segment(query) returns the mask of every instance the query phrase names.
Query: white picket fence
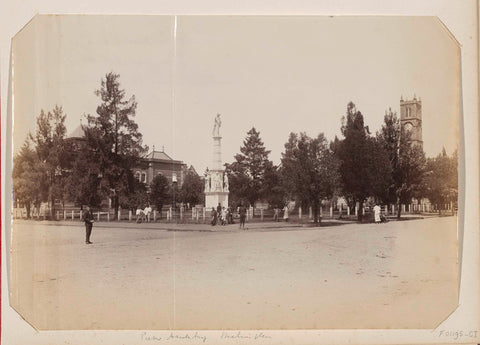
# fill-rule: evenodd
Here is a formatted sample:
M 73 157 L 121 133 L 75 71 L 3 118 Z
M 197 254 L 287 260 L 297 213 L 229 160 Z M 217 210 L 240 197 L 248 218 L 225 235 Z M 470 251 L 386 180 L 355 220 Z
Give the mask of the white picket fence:
M 200 223 L 210 222 L 211 216 L 210 211 L 203 207 L 198 207 L 187 210 L 179 207 L 176 211 L 171 208 L 162 210 L 161 212 L 154 210 L 150 215 L 149 221 L 185 222 Z M 452 203 L 443 205 L 423 204 L 417 204 L 401 205 L 402 209 L 402 214 L 425 213 L 437 213 L 440 211 L 449 211 L 455 213 L 454 205 Z M 339 216 L 341 214 L 346 216 L 357 215 L 360 210 L 356 207 L 352 210 L 347 207 L 335 210 L 331 207 L 327 206 L 323 206 L 319 208 L 319 213 L 322 218 L 331 218 Z M 82 210 L 57 210 L 54 215 L 56 220 L 81 220 L 83 215 Z M 248 208 L 247 211 L 247 219 L 253 219 L 255 216 L 261 220 L 273 218 L 273 211 L 269 210 Z M 96 221 L 112 221 L 115 219 L 113 210 L 108 211 L 97 211 L 93 212 Z M 137 217 L 131 210 L 119 210 L 116 221 L 137 221 Z M 31 209 L 31 219 L 43 220 L 48 218 L 48 209 Z M 14 219 L 23 219 L 27 218 L 27 213 L 26 208 L 13 208 L 12 215 Z M 290 214 L 301 219 L 307 217 L 312 220 L 313 212 L 311 207 L 304 212 L 300 206 L 296 215 Z M 390 207 L 382 206 L 382 210 L 385 215 L 395 215 L 398 210 L 395 205 L 390 205 Z M 142 216 L 142 221 L 146 221 L 146 216 Z M 360 212 L 365 213 L 365 208 Z M 280 218 L 284 212 L 280 212 Z

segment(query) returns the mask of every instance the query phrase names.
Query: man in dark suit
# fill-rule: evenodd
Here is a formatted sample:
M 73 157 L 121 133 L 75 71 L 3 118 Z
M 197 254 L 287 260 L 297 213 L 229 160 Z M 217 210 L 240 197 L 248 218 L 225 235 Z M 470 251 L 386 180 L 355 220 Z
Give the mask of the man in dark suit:
M 86 229 L 86 244 L 92 244 L 92 242 L 90 242 L 90 238 L 94 221 L 94 217 L 92 212 L 89 206 L 87 206 L 86 209 L 83 219 L 85 223 Z
M 245 206 L 244 207 L 242 202 L 240 202 L 239 210 L 240 220 L 240 228 L 241 228 L 245 229 L 245 225 L 246 217 L 247 210 Z

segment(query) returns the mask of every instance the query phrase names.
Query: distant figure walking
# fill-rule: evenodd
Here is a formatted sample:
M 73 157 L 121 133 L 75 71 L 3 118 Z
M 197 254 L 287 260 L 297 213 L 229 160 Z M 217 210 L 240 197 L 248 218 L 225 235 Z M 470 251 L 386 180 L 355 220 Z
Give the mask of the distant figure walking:
M 86 230 L 86 244 L 92 244 L 92 242 L 90 240 L 90 238 L 92 231 L 94 221 L 94 217 L 92 212 L 90 208 L 90 206 L 86 206 L 86 210 L 83 216 L 83 221 L 85 222 Z
M 279 220 L 279 214 L 280 210 L 278 208 L 274 208 L 274 213 L 273 217 L 274 221 L 278 222 Z
M 381 221 L 381 210 L 380 206 L 376 204 L 373 208 L 374 214 L 374 219 L 375 223 L 380 223 Z
M 227 210 L 227 223 L 230 224 L 234 224 L 233 216 L 233 212 L 231 207 L 228 207 Z
M 247 212 L 246 208 L 241 202 L 239 209 L 240 220 L 240 224 L 239 228 L 245 228 L 246 212 Z
M 283 218 L 285 222 L 288 222 L 289 216 L 289 212 L 288 205 L 286 205 L 283 210 L 284 211 Z
M 212 207 L 211 214 L 211 225 L 214 226 L 216 225 L 217 221 L 217 216 L 218 218 L 217 212 L 214 207 Z

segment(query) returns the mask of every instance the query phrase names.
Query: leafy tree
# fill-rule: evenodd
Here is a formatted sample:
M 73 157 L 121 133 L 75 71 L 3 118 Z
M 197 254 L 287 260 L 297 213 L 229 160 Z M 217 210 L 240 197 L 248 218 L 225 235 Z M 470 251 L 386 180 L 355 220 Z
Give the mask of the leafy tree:
M 130 188 L 126 190 L 120 195 L 119 199 L 119 203 L 122 208 L 128 209 L 134 211 L 139 208 L 143 210 L 149 201 L 148 198 L 147 188 L 145 184 L 139 181 L 132 175 L 127 176 L 132 179 L 128 184 Z
M 65 139 L 66 129 L 64 124 L 66 116 L 61 107 L 55 106 L 53 110 L 46 113 L 42 110 L 37 119 L 37 126 L 35 135 L 30 135 L 30 139 L 35 143 L 35 150 L 39 160 L 45 169 L 48 188 L 48 199 L 50 206 L 50 217 L 53 217 L 56 198 L 63 199 L 65 194 L 63 188 L 59 188 L 58 184 L 62 183 L 63 176 L 70 164 L 68 152 L 66 149 Z
M 226 164 L 226 170 L 228 175 L 230 192 L 234 199 L 239 200 L 245 199 L 253 206 L 258 199 L 265 198 L 268 194 L 264 187 L 265 174 L 267 167 L 272 163 L 268 159 L 269 152 L 265 147 L 260 137 L 260 132 L 253 128 L 247 132 L 247 138 L 243 141 L 243 145 L 240 149 L 241 153 L 235 155 L 235 161 L 230 164 Z
M 156 208 L 160 213 L 161 218 L 161 211 L 164 204 L 169 204 L 171 200 L 170 188 L 168 180 L 164 175 L 159 174 L 154 177 L 150 185 L 150 201 L 154 204 Z
M 390 200 L 390 188 L 393 182 L 392 173 L 392 167 L 389 158 L 388 152 L 377 138 L 370 137 L 368 140 L 368 145 L 369 149 L 372 154 L 368 157 L 370 165 L 371 181 L 371 196 L 374 197 L 377 203 L 381 203 L 388 204 Z
M 443 152 L 436 157 L 427 159 L 426 166 L 425 187 L 425 196 L 429 199 L 431 203 L 439 205 L 449 204 L 451 202 L 456 203 L 458 196 L 458 177 L 457 164 L 458 156 L 456 150 L 451 157 L 448 157 L 444 148 Z
M 285 145 L 285 151 L 282 155 L 282 175 L 286 189 L 290 195 L 295 197 L 303 206 L 312 206 L 314 213 L 314 221 L 318 223 L 319 217 L 319 207 L 322 199 L 331 198 L 334 192 L 338 177 L 338 162 L 330 149 L 327 141 L 322 133 L 316 138 L 310 138 L 304 133 L 297 134 L 291 133 L 288 141 Z
M 186 175 L 185 175 L 183 184 L 179 192 L 179 200 L 185 203 L 189 203 L 192 206 L 198 204 L 203 201 L 203 196 L 204 184 L 201 178 L 195 171 L 192 166 L 189 170 L 188 168 Z
M 246 168 L 235 162 L 231 164 L 225 164 L 225 173 L 227 174 L 229 181 L 229 202 L 232 206 L 241 203 L 248 206 L 248 194 L 250 189 L 249 187 L 250 179 L 246 172 Z
M 264 192 L 265 198 L 271 207 L 277 208 L 281 208 L 285 205 L 286 199 L 286 192 L 282 182 L 282 178 L 281 171 L 279 167 L 274 165 L 274 164 L 270 162 L 266 166 L 264 177 L 264 182 L 262 188 Z
M 99 207 L 101 203 L 103 196 L 101 192 L 101 171 L 96 159 L 97 153 L 88 146 L 82 146 L 77 153 L 76 159 L 74 161 L 72 171 L 67 180 L 68 197 L 77 204 L 84 205 L 89 205 L 93 207 Z
M 384 202 L 388 204 L 395 204 L 398 202 L 397 197 L 397 184 L 395 178 L 398 177 L 399 153 L 399 148 L 401 129 L 401 125 L 396 113 L 389 108 L 389 110 L 385 112 L 384 121 L 380 130 L 377 134 L 377 140 L 383 147 L 387 153 L 390 164 L 392 168 L 392 180 L 387 192 Z
M 422 147 L 411 143 L 410 138 L 410 133 L 401 129 L 401 134 L 399 146 L 399 161 L 397 169 L 394 172 L 394 177 L 398 202 L 397 213 L 397 218 L 400 218 L 401 214 L 401 204 L 409 204 L 414 197 L 418 199 L 422 197 L 422 187 L 423 183 L 426 159 Z
M 397 217 L 401 217 L 401 204 L 409 203 L 413 197 L 421 198 L 425 163 L 425 155 L 420 145 L 412 144 L 410 132 L 404 130 L 396 114 L 389 109 L 384 118 L 384 123 L 379 133 L 377 133 L 377 140 L 383 147 L 387 153 L 392 169 L 392 175 L 391 184 L 384 199 L 390 203 L 397 203 Z
M 112 72 L 107 74 L 101 82 L 101 88 L 94 93 L 101 98 L 102 103 L 97 108 L 97 116 L 88 115 L 88 124 L 84 129 L 87 144 L 85 148 L 89 153 L 85 158 L 91 161 L 90 166 L 96 166 L 101 178 L 99 186 L 102 197 L 112 196 L 116 218 L 120 200 L 125 204 L 130 195 L 134 192 L 135 182 L 132 169 L 140 160 L 147 150 L 147 147 L 142 146 L 142 136 L 138 130 L 138 126 L 132 118 L 135 114 L 137 104 L 134 96 L 126 99 L 124 90 L 120 88 L 119 75 Z
M 14 157 L 12 177 L 13 179 L 13 185 L 14 199 L 25 205 L 28 219 L 31 215 L 31 207 L 34 205 L 39 206 L 41 201 L 46 199 L 48 196 L 47 176 L 44 164 L 41 164 L 36 153 L 30 146 L 30 142 L 27 138 L 19 153 Z

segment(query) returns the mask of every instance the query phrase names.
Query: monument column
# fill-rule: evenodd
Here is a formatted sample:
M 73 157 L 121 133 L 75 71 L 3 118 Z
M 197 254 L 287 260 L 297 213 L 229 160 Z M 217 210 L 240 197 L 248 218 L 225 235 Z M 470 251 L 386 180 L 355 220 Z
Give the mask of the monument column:
M 221 123 L 220 114 L 217 115 L 215 119 L 212 133 L 213 143 L 213 152 L 212 169 L 207 171 L 205 178 L 205 204 L 207 209 L 216 208 L 219 204 L 223 207 L 228 207 L 228 197 L 229 193 L 228 186 L 228 178 L 223 168 L 221 156 L 221 140 L 220 129 Z
M 220 136 L 213 136 L 213 162 L 212 166 L 213 170 L 222 170 L 221 150 L 221 141 L 222 137 Z

